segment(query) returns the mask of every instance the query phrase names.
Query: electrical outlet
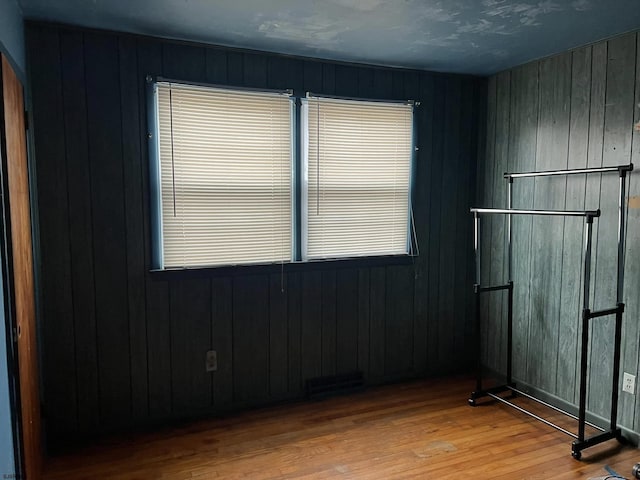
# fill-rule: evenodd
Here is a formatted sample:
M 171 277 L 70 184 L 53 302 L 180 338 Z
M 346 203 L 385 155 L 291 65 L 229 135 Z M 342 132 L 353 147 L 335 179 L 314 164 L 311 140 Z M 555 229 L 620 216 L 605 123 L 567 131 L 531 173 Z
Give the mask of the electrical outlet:
M 626 372 L 624 372 L 623 379 L 623 391 L 631 394 L 635 394 L 635 375 L 630 374 Z
M 206 352 L 206 372 L 212 372 L 217 370 L 217 353 L 215 350 L 211 350 Z

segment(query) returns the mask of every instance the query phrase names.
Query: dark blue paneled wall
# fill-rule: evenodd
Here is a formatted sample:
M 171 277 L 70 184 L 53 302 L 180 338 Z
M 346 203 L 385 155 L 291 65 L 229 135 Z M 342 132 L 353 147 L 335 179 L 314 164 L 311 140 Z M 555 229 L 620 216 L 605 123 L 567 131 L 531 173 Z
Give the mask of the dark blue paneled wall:
M 470 292 L 470 219 L 467 211 L 474 197 L 476 161 L 483 81 L 473 77 L 350 65 L 31 23 L 27 28 L 38 196 L 43 358 L 44 412 L 50 441 L 116 429 L 303 397 L 305 379 L 360 370 L 370 384 L 467 370 L 471 331 L 468 319 Z M 297 96 L 309 92 L 369 98 L 418 100 L 418 154 L 414 206 L 420 257 L 398 261 L 351 261 L 277 267 L 250 267 L 170 274 L 150 273 L 150 258 L 145 79 L 147 75 L 246 87 L 293 88 Z M 218 371 L 205 372 L 205 351 L 217 350 Z

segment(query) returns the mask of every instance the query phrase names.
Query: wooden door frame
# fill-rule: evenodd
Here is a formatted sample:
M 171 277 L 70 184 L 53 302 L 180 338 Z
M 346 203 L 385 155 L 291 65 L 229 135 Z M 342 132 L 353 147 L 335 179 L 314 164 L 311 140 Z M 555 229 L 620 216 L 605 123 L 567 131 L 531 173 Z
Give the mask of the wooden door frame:
M 25 415 L 22 413 L 25 408 L 23 395 L 25 386 L 25 375 L 32 374 L 38 375 L 35 308 L 35 270 L 33 244 L 33 224 L 31 220 L 33 209 L 30 204 L 31 199 L 29 194 L 28 205 L 32 283 L 33 295 L 33 316 L 30 322 L 24 322 L 29 331 L 23 343 L 31 339 L 33 343 L 32 363 L 35 362 L 31 372 L 26 372 L 25 367 L 20 365 L 21 350 L 20 341 L 20 322 L 18 318 L 18 311 L 21 307 L 16 307 L 16 286 L 14 248 L 14 237 L 12 229 L 11 193 L 9 180 L 11 168 L 15 169 L 16 165 L 10 166 L 5 105 L 5 81 L 8 76 L 14 86 L 19 85 L 20 91 L 21 109 L 17 119 L 21 125 L 24 144 L 19 146 L 22 150 L 27 179 L 27 189 L 30 190 L 29 179 L 30 174 L 27 154 L 26 121 L 23 86 L 5 55 L 0 53 L 0 172 L 1 206 L 2 218 L 0 226 L 0 246 L 2 258 L 1 273 L 3 277 L 3 287 L 5 318 L 7 333 L 7 356 L 10 380 L 11 411 L 14 442 L 14 457 L 16 468 L 16 478 L 40 479 L 42 454 L 40 423 L 39 398 L 39 378 L 35 378 L 35 386 L 27 393 L 26 397 L 36 401 L 35 409 Z M 25 425 L 26 418 L 36 422 L 35 442 L 32 428 Z M 25 434 L 25 428 L 32 430 Z M 14 191 L 18 184 L 13 184 Z
M 13 307 L 14 290 L 13 279 L 13 265 L 11 243 L 11 228 L 8 219 L 9 212 L 8 197 L 8 179 L 5 173 L 7 168 L 6 139 L 4 124 L 4 104 L 2 92 L 3 80 L 2 75 L 4 62 L 0 62 L 0 195 L 0 211 L 2 215 L 0 222 L 0 275 L 2 275 L 2 290 L 5 321 L 7 364 L 9 386 L 10 416 L 11 420 L 14 452 L 14 461 L 16 478 L 24 478 L 24 461 L 22 453 L 22 418 L 20 404 L 19 369 L 16 319 Z M 4 57 L 2 53 L 0 60 Z

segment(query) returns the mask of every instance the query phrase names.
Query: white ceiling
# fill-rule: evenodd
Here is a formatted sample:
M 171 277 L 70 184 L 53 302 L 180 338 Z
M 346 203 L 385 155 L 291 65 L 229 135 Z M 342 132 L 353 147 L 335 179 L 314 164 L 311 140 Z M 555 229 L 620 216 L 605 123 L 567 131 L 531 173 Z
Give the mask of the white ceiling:
M 424 0 L 19 0 L 26 18 L 216 44 L 328 59 L 431 70 L 486 75 L 538 58 L 640 28 L 640 0 L 545 0 L 539 1 L 515 0 L 454 0 L 446 1 Z

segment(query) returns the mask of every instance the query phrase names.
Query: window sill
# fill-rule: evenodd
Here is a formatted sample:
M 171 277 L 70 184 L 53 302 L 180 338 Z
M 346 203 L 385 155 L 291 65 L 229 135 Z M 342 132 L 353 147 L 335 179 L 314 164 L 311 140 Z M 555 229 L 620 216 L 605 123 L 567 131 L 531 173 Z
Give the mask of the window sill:
M 163 269 L 149 270 L 152 278 L 171 280 L 169 279 L 187 278 L 233 276 L 267 274 L 283 272 L 290 273 L 306 272 L 319 270 L 368 268 L 389 266 L 408 265 L 414 263 L 415 257 L 410 255 L 388 255 L 390 256 L 359 257 L 339 259 L 304 261 L 281 264 L 277 263 L 210 267 L 198 267 Z

